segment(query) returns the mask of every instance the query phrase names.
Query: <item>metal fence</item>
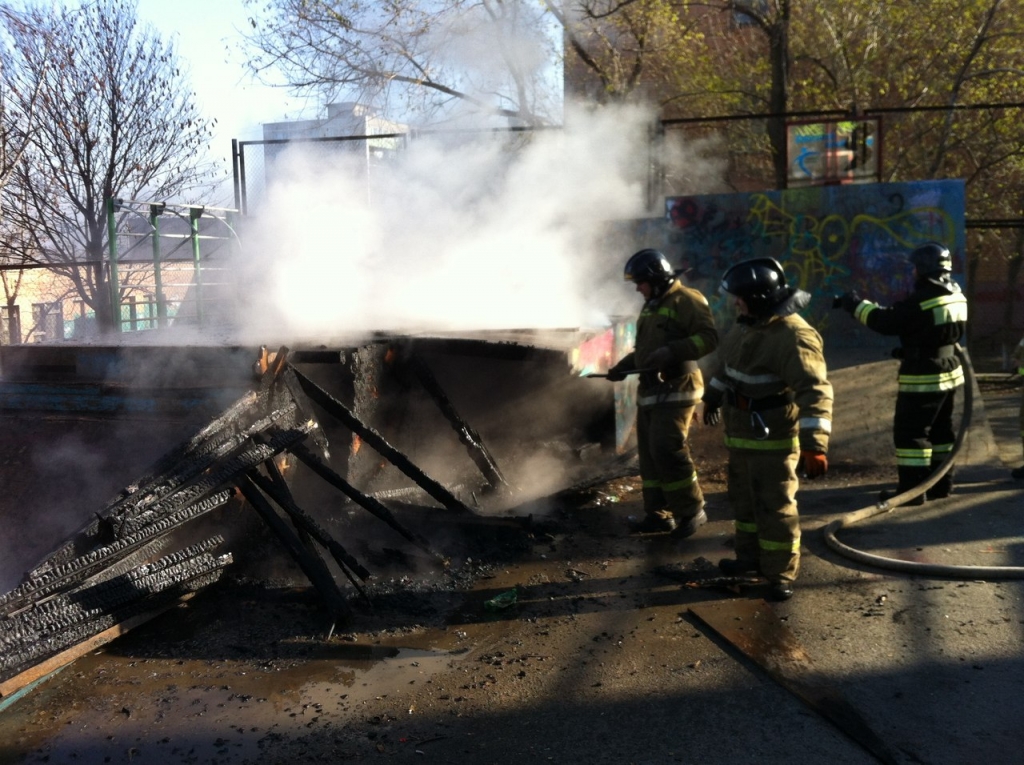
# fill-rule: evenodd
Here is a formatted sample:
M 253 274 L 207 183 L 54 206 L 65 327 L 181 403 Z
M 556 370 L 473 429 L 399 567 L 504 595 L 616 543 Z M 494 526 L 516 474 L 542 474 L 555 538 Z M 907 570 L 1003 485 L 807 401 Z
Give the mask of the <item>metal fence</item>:
M 390 169 L 397 158 L 416 141 L 428 139 L 445 150 L 455 154 L 481 142 L 494 145 L 511 154 L 531 142 L 537 131 L 559 131 L 558 127 L 539 128 L 510 127 L 502 128 L 467 130 L 425 130 L 382 134 L 243 141 L 234 140 L 232 145 L 235 200 L 236 207 L 244 215 L 258 214 L 267 198 L 267 190 L 274 179 L 286 176 L 290 161 L 295 159 L 293 152 L 302 152 L 313 165 L 322 167 L 333 162 L 343 162 L 351 174 L 351 179 L 361 183 L 370 202 L 380 188 L 386 188 L 391 179 Z
M 238 245 L 237 210 L 168 203 L 157 203 L 111 199 L 108 203 L 109 259 L 112 307 L 119 331 L 137 331 L 185 323 L 204 326 L 216 312 L 229 279 L 229 259 Z

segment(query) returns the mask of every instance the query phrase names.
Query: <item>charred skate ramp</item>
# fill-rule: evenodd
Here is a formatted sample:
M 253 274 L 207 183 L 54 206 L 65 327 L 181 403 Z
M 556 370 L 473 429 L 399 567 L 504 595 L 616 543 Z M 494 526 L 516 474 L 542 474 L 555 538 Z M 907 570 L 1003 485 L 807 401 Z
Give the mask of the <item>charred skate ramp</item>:
M 349 594 L 366 595 L 361 583 L 399 557 L 409 561 L 404 546 L 438 569 L 465 552 L 444 552 L 428 538 L 439 526 L 432 514 L 463 519 L 524 503 L 610 465 L 594 455 L 615 442 L 611 388 L 572 374 L 580 333 L 553 333 L 539 346 L 502 338 L 381 337 L 355 347 L 289 349 L 140 346 L 5 348 L 2 405 L 9 425 L 56 416 L 65 427 L 55 446 L 9 439 L 3 450 L 59 454 L 61 440 L 88 420 L 92 443 L 81 451 L 126 453 L 124 440 L 152 442 L 162 432 L 193 430 L 129 480 L 111 487 L 105 504 L 74 490 L 74 465 L 64 472 L 71 494 L 46 496 L 49 503 L 61 501 L 62 527 L 77 522 L 77 532 L 50 540 L 50 554 L 34 559 L 18 583 L 12 565 L 25 566 L 25 553 L 5 556 L 0 612 L 0 638 L 5 648 L 2 699 L 221 578 L 237 561 L 262 574 L 288 567 L 270 562 L 283 556 L 317 592 L 333 622 L 350 620 Z M 55 508 L 45 506 L 18 513 L 19 534 L 37 540 L 33 521 L 45 524 Z M 401 505 L 414 524 L 404 522 L 387 503 Z M 29 441 L 46 430 L 21 429 Z M 253 534 L 251 520 L 259 517 L 263 534 Z M 105 484 L 101 461 L 93 483 Z M 253 513 L 239 513 L 243 496 Z M 181 428 L 154 427 L 170 420 Z M 36 493 L 27 481 L 25 497 Z M 446 545 L 457 536 L 446 530 Z
M 491 499 L 489 506 L 506 505 L 576 480 L 588 470 L 600 470 L 599 459 L 586 465 L 587 459 L 615 449 L 613 387 L 604 381 L 580 379 L 580 372 L 599 370 L 612 358 L 612 331 L 564 330 L 514 330 L 443 336 L 376 335 L 370 341 L 310 346 L 286 343 L 295 369 L 340 402 L 361 422 L 378 431 L 389 443 L 439 481 Z M 32 414 L 71 419 L 95 415 L 110 423 L 112 436 L 123 441 L 126 430 L 144 438 L 148 426 L 124 427 L 125 421 L 153 419 L 178 426 L 169 429 L 186 433 L 213 417 L 254 383 L 253 365 L 262 349 L 245 345 L 174 345 L 136 332 L 119 345 L 71 344 L 0 347 L 0 408 L 9 416 Z M 333 467 L 367 492 L 404 492 L 413 498 L 418 488 L 372 449 L 364 449 L 365 437 L 344 425 L 325 421 Z
M 599 371 L 612 360 L 614 331 L 566 330 L 514 330 L 431 336 L 379 334 L 364 342 L 290 346 L 289 361 L 297 373 L 342 405 L 359 423 L 382 437 L 393 449 L 476 511 L 503 511 L 604 472 L 617 460 L 613 387 L 605 381 L 580 378 L 581 371 Z M 255 365 L 267 349 L 243 344 L 175 345 L 159 334 L 139 332 L 107 345 L 98 343 L 10 346 L 0 347 L 0 409 L 9 423 L 0 449 L 16 472 L 5 484 L 21 486 L 22 509 L 6 511 L 20 518 L 50 515 L 47 507 L 34 507 L 24 455 L 59 472 L 61 458 L 78 446 L 92 469 L 78 481 L 66 480 L 59 496 L 45 496 L 47 504 L 64 503 L 61 526 L 65 532 L 81 525 L 96 511 L 98 502 L 120 489 L 166 449 L 203 426 L 255 384 Z M 366 494 L 417 505 L 437 506 L 438 502 L 394 462 L 367 444 L 367 434 L 333 416 L 321 417 L 332 469 Z M 316 504 L 316 491 L 308 489 L 308 469 L 288 474 L 297 498 Z M 78 460 L 61 477 L 67 479 L 82 464 Z M 76 492 L 85 506 L 74 509 Z M 88 482 L 89 493 L 75 489 Z

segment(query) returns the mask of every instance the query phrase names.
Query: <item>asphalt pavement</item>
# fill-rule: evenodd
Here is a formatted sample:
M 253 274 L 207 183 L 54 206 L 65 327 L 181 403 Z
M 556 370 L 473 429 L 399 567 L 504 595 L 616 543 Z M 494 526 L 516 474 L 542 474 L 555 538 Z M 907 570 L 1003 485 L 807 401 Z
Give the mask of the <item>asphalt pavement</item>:
M 1024 745 L 1024 587 L 1018 578 L 908 574 L 850 560 L 826 544 L 824 528 L 876 503 L 878 492 L 895 482 L 890 430 L 896 362 L 866 357 L 831 365 L 837 411 L 829 474 L 801 488 L 803 563 L 795 598 L 785 603 L 766 603 L 763 588 L 688 588 L 658 573 L 664 567 L 731 555 L 731 522 L 724 495 L 722 432 L 696 425 L 692 438 L 708 499 L 710 522 L 685 542 L 623 534 L 626 516 L 639 511 L 638 484 L 632 476 L 608 481 L 574 505 L 553 507 L 550 528 L 531 535 L 527 546 L 487 562 L 471 591 L 463 593 L 416 589 L 414 573 L 394 573 L 391 593 L 326 641 L 322 618 L 301 592 L 202 596 L 172 619 L 158 619 L 73 665 L 0 715 L 0 762 L 288 763 L 292 762 L 583 763 L 915 763 L 1019 763 Z M 1011 481 L 1008 471 L 1022 462 L 1016 417 L 1021 391 L 1009 387 L 977 395 L 958 460 L 955 495 L 917 507 L 899 508 L 844 529 L 837 535 L 850 547 L 893 559 L 938 565 L 1024 567 L 1024 482 Z M 497 613 L 483 607 L 486 600 L 515 588 L 518 603 Z M 757 635 L 752 651 L 737 646 L 743 636 Z

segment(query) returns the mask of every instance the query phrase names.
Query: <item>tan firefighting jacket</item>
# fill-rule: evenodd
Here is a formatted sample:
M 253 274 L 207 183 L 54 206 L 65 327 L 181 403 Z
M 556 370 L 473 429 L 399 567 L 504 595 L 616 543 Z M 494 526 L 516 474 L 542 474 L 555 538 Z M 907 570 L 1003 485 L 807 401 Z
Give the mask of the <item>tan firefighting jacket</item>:
M 725 405 L 723 409 L 727 445 L 731 448 L 761 450 L 808 450 L 826 453 L 831 430 L 833 390 L 828 380 L 821 336 L 796 313 L 784 317 L 772 316 L 753 324 L 737 323 L 724 339 L 719 353 L 720 365 L 710 380 L 705 400 L 712 406 Z
M 699 291 L 685 286 L 675 279 L 661 296 L 645 302 L 638 319 L 634 351 L 628 354 L 616 365 L 624 371 L 645 368 L 645 358 L 655 350 L 665 345 L 672 351 L 674 359 L 660 374 L 649 372 L 640 374 L 637 398 L 637 406 L 670 405 L 695 405 L 702 398 L 704 387 L 702 374 L 695 361 L 718 348 L 719 337 L 707 300 Z

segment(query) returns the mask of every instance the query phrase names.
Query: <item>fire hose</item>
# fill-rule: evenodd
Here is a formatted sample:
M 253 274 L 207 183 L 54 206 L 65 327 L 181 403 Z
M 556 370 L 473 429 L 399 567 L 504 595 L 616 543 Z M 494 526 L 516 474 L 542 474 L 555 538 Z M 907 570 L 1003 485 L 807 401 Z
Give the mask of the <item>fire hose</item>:
M 974 393 L 975 375 L 967 350 L 957 345 L 955 350 L 965 371 L 965 394 L 960 426 L 951 452 L 935 471 L 924 481 L 908 490 L 870 506 L 847 513 L 842 517 L 828 524 L 824 530 L 826 544 L 842 556 L 868 566 L 923 576 L 931 576 L 966 579 L 1024 579 L 1024 567 L 1014 566 L 993 566 L 953 565 L 916 562 L 883 556 L 858 550 L 839 541 L 835 534 L 841 529 L 847 528 L 861 521 L 891 512 L 897 507 L 925 493 L 939 481 L 952 467 L 965 439 L 971 421 Z

